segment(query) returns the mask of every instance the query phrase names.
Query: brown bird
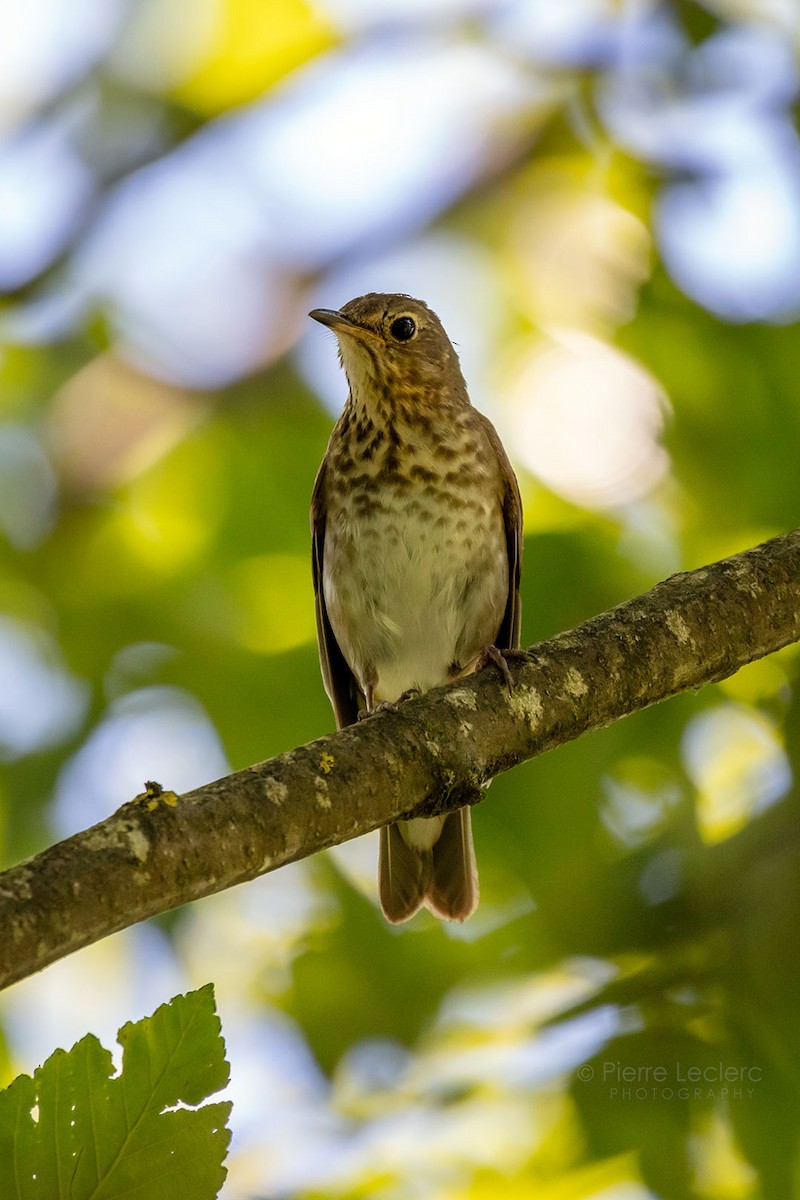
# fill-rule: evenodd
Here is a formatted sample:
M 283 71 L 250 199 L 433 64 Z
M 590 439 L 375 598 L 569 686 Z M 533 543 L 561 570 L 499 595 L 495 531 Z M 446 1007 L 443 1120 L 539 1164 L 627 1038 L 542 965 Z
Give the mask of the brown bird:
M 315 309 L 309 315 L 336 332 L 350 397 L 334 429 L 315 482 L 311 510 L 316 617 L 322 676 L 340 729 L 366 712 L 467 675 L 499 651 L 518 647 L 520 619 L 521 500 L 513 471 L 493 424 L 470 404 L 458 357 L 437 315 L 422 302 L 400 294 L 369 294 L 347 302 L 341 310 Z M 401 821 L 380 831 L 379 891 L 382 910 L 390 922 L 403 922 L 424 905 L 442 919 L 465 920 L 477 907 L 479 892 L 469 807 L 445 815 Z

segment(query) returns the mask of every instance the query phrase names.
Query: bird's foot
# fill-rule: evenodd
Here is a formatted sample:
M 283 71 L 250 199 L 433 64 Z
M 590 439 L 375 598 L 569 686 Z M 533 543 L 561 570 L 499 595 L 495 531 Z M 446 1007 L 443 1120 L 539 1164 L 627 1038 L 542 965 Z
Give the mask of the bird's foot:
M 508 665 L 508 661 L 527 659 L 527 652 L 519 649 L 499 648 L 492 644 L 487 646 L 481 651 L 476 664 L 475 671 L 480 670 L 490 665 L 494 665 L 499 670 L 510 693 L 514 693 L 514 683 Z
M 421 689 L 416 687 L 405 690 L 395 701 L 387 701 L 380 703 L 374 707 L 359 710 L 356 720 L 360 721 L 377 714 L 381 712 L 395 711 L 408 699 L 421 695 Z

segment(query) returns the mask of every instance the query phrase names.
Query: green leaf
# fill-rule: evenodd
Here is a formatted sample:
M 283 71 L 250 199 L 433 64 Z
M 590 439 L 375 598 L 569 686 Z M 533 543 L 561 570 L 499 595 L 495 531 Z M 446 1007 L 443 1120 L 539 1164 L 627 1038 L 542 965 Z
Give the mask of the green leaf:
M 22 1074 L 0 1096 L 0 1170 L 4 1200 L 168 1200 L 181 1193 L 199 1200 L 216 1198 L 227 1173 L 222 1165 L 231 1136 L 225 1125 L 232 1105 L 228 1101 L 187 1109 L 176 1105 L 196 1105 L 225 1086 L 230 1078 L 211 984 L 162 1005 L 151 1017 L 123 1026 L 117 1037 L 123 1048 L 122 1072 L 114 1076 L 111 1053 L 90 1033 L 68 1052 L 58 1049 L 31 1077 Z

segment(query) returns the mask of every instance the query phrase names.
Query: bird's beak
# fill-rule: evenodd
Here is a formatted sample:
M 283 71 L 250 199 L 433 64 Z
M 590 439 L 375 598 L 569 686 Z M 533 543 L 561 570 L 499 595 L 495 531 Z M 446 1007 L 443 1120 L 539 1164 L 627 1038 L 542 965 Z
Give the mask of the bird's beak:
M 372 332 L 360 325 L 347 315 L 338 310 L 318 308 L 310 311 L 308 315 L 313 319 L 339 333 L 349 333 L 362 336 Z
M 337 310 L 322 308 L 317 308 L 310 311 L 308 315 L 313 319 L 324 325 L 336 330 L 346 327 L 354 327 L 355 323 L 348 316 Z

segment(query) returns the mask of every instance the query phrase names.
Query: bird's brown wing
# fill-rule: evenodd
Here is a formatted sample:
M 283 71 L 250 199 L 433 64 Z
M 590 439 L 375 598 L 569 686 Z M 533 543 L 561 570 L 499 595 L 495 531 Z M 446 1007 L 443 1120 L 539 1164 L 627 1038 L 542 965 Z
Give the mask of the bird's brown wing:
M 502 502 L 508 561 L 509 590 L 506 607 L 495 641 L 498 650 L 519 648 L 521 615 L 520 583 L 522 551 L 522 505 L 518 484 L 512 467 L 501 441 L 493 425 L 483 414 L 479 414 L 489 441 L 499 464 L 502 481 Z
M 317 634 L 320 662 L 325 689 L 333 707 L 338 728 L 353 724 L 357 718 L 359 707 L 359 691 L 354 677 L 346 662 L 332 629 L 326 607 L 323 589 L 323 572 L 326 517 L 324 490 L 326 463 L 324 459 L 317 475 L 312 495 L 310 516 L 312 537 L 312 566 Z

